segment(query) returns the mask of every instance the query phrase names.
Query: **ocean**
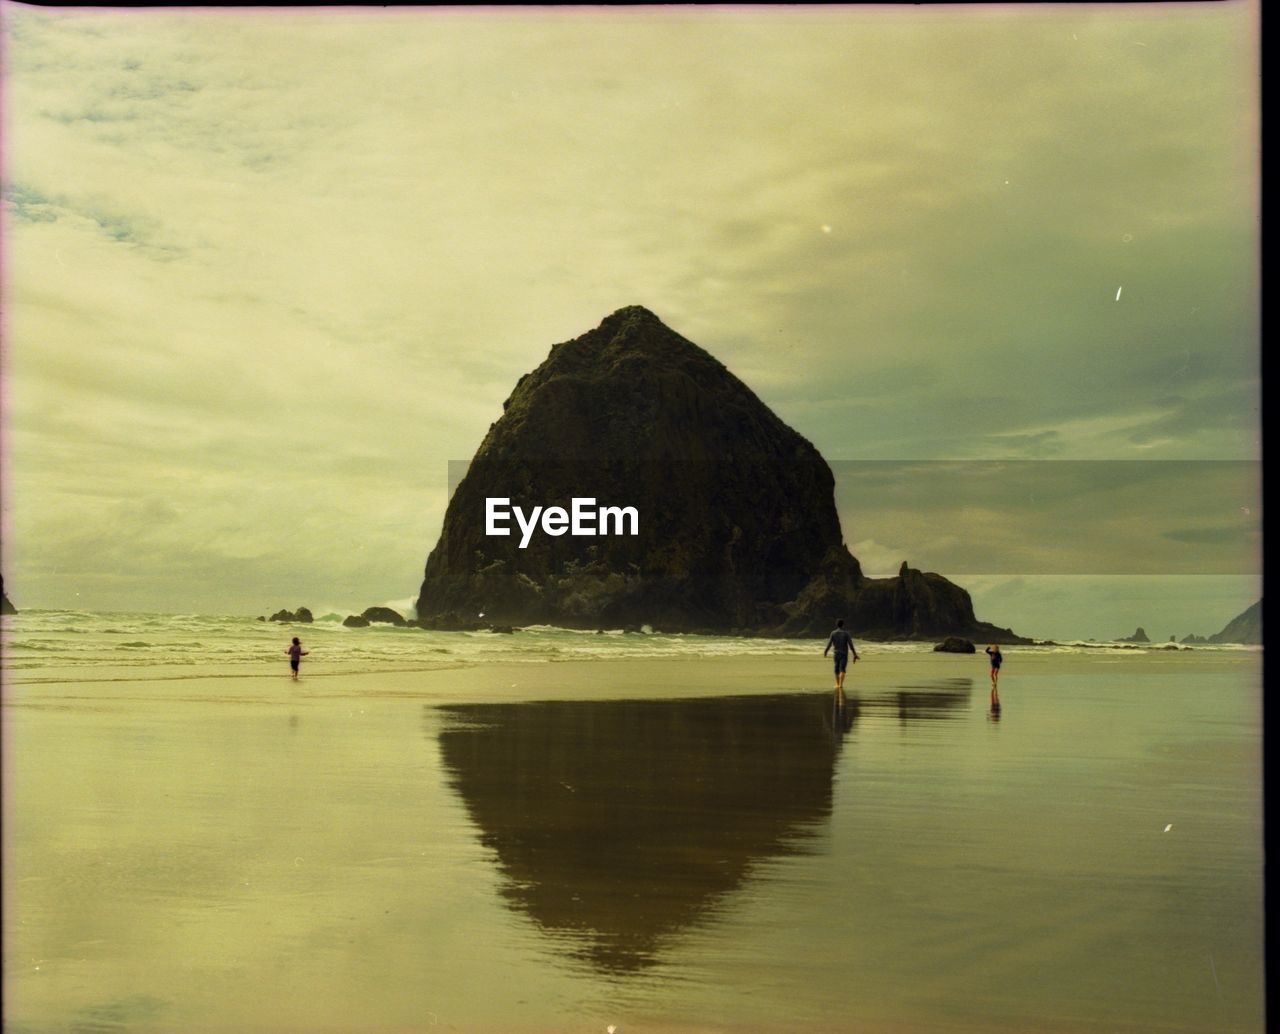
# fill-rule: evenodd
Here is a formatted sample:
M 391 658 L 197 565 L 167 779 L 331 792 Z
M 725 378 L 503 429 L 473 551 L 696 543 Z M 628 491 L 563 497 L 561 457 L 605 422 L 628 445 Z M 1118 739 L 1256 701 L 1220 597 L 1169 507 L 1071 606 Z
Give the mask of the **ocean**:
M 352 673 L 455 666 L 496 660 L 542 662 L 573 659 L 708 658 L 745 655 L 802 657 L 812 655 L 813 641 L 692 635 L 581 631 L 537 625 L 509 635 L 489 632 L 438 632 L 384 624 L 361 628 L 346 628 L 336 613 L 306 624 L 263 621 L 239 616 L 177 615 L 46 610 L 30 610 L 4 620 L 3 661 L 5 669 L 24 682 L 50 677 L 49 673 L 91 668 L 121 669 L 130 677 L 145 678 L 149 668 L 165 674 L 172 669 L 197 668 L 219 675 L 258 674 L 280 658 L 291 637 L 297 635 L 312 655 L 305 663 L 311 668 Z M 1163 651 L 1168 644 L 1133 645 L 1067 642 L 1035 648 L 1038 653 L 1080 654 Z M 932 642 L 863 643 L 860 648 L 882 654 L 932 652 Z M 1257 652 L 1257 648 L 1217 645 L 1195 647 L 1198 653 Z
M 6 1032 L 605 1032 L 1259 1031 L 1264 1030 L 1261 651 L 1243 648 L 1008 647 L 994 712 L 984 656 L 934 654 L 929 643 L 862 644 L 841 702 L 819 643 L 533 629 L 509 635 L 266 623 L 247 618 L 34 611 L 4 618 L 4 1010 Z M 295 633 L 309 651 L 298 683 L 289 681 L 284 647 Z
M 481 662 L 498 658 L 534 661 L 600 657 L 720 656 L 745 650 L 761 654 L 801 652 L 812 646 L 786 640 L 741 640 L 713 636 L 651 635 L 613 630 L 602 633 L 537 626 L 510 634 L 488 632 L 438 632 L 378 623 L 365 628 L 347 628 L 336 615 L 299 625 L 231 616 L 116 614 L 48 610 L 23 612 L 8 626 L 5 644 L 5 667 L 14 672 L 38 672 L 53 667 L 107 666 L 128 668 L 140 677 L 150 667 L 213 666 L 220 673 L 256 672 L 279 656 L 294 634 L 313 655 L 308 665 L 346 671 L 374 671 Z M 921 649 L 923 644 L 891 644 L 887 649 Z

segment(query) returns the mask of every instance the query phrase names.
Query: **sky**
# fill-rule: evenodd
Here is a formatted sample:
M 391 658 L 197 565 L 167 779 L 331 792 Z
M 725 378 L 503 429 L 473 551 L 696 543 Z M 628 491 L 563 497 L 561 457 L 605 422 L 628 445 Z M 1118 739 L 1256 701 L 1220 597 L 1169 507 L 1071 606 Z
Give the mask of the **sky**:
M 301 605 L 344 613 L 412 600 L 447 506 L 448 462 L 470 458 L 518 378 L 619 307 L 639 303 L 722 361 L 833 464 L 845 539 L 870 575 L 892 574 L 904 558 L 970 588 L 979 617 L 1037 636 L 1110 638 L 1142 625 L 1162 636 L 1213 632 L 1260 595 L 1259 86 L 1257 3 L 841 7 L 46 9 L 3 3 L 3 564 L 6 592 L 19 608 L 264 614 Z

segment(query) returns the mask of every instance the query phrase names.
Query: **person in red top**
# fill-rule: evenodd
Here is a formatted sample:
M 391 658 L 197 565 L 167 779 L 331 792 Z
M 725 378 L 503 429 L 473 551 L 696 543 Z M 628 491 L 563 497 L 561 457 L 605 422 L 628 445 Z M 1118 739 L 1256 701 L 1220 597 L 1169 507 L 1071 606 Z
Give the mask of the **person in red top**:
M 297 680 L 298 676 L 301 657 L 307 655 L 310 651 L 303 650 L 298 637 L 294 637 L 291 644 L 285 651 L 289 656 L 290 660 L 291 676 L 293 680 Z

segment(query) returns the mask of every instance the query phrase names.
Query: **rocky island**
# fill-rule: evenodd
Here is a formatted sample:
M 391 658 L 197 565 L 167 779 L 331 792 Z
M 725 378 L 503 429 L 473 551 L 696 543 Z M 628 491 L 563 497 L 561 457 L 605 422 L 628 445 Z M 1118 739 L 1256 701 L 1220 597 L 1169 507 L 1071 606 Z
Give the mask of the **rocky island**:
M 368 608 L 359 615 L 350 615 L 343 620 L 342 624 L 347 627 L 368 627 L 372 624 L 384 623 L 399 627 L 406 627 L 410 623 L 400 614 L 391 608 L 380 606 L 374 606 Z
M 301 607 L 296 611 L 290 611 L 286 609 L 282 609 L 273 614 L 268 620 L 275 622 L 292 623 L 312 623 L 314 619 L 311 611 L 305 607 Z
M 589 628 L 647 625 L 658 631 L 787 636 L 824 636 L 841 615 L 857 636 L 878 639 L 931 639 L 952 634 L 1004 643 L 1031 641 L 976 619 L 968 593 L 940 575 L 912 569 L 904 562 L 896 577 L 869 579 L 843 542 L 830 468 L 814 446 L 775 415 L 749 388 L 714 357 L 663 324 L 652 312 L 637 305 L 617 311 L 579 338 L 555 345 L 541 366 L 520 378 L 449 502 L 439 540 L 429 555 L 417 604 L 418 623 L 428 628 L 470 628 L 499 622 Z M 590 534 L 569 534 L 545 515 L 550 507 L 595 514 Z M 635 511 L 634 527 L 607 520 L 608 509 Z M 540 530 L 524 519 L 543 512 Z

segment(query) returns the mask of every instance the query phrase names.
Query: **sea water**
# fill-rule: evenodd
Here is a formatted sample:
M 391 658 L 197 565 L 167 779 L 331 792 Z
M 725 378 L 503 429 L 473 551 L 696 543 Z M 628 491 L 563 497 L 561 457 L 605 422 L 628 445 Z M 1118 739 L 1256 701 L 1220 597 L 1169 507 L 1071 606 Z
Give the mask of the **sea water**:
M 316 671 L 368 671 L 411 670 L 496 660 L 533 661 L 601 657 L 714 657 L 745 652 L 759 654 L 810 652 L 811 644 L 788 640 L 752 639 L 688 635 L 657 635 L 613 629 L 600 632 L 533 626 L 511 635 L 488 631 L 438 632 L 380 623 L 357 629 L 343 625 L 336 615 L 309 623 L 285 623 L 212 615 L 103 614 L 80 611 L 35 610 L 6 619 L 3 660 L 5 669 L 31 681 L 55 669 L 59 678 L 67 668 L 123 669 L 127 677 L 147 677 L 146 668 L 199 668 L 223 676 L 261 674 L 264 665 L 279 661 L 292 636 L 298 636 L 313 656 L 304 664 Z M 920 650 L 922 644 L 886 644 L 886 650 Z
M 509 635 L 264 624 L 246 619 L 39 612 L 4 619 L 4 1006 L 7 1031 L 922 1031 L 1251 1031 L 1264 1029 L 1260 653 L 1243 650 L 1008 649 L 999 713 L 992 711 L 983 659 L 934 654 L 923 644 L 866 644 L 842 702 L 829 690 L 818 643 L 574 633 L 549 628 Z M 464 674 L 538 672 L 529 696 L 448 691 Z M 310 650 L 298 686 L 288 683 L 283 647 L 297 633 Z

